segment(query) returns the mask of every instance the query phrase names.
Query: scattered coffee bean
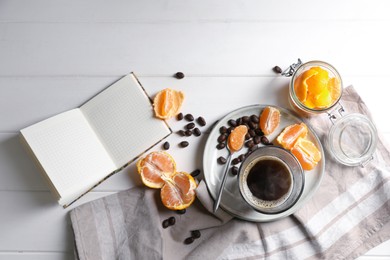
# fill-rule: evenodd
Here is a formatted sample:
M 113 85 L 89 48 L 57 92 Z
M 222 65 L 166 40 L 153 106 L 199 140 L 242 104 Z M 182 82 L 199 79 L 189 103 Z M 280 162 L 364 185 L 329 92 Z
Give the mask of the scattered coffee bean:
M 235 165 L 239 164 L 240 163 L 240 159 L 239 158 L 235 158 L 232 160 L 232 164 Z
M 181 121 L 184 117 L 183 113 L 179 113 L 176 118 L 177 118 L 178 121 Z
M 227 133 L 229 134 L 233 131 L 235 127 L 232 127 L 232 126 L 228 128 Z
M 246 147 L 251 148 L 255 145 L 254 144 L 253 140 L 250 140 L 246 142 L 245 145 Z
M 195 127 L 195 123 L 191 123 L 193 122 L 189 123 L 184 127 L 189 130 L 190 130 L 194 128 Z
M 282 69 L 278 66 L 275 66 L 273 69 L 274 72 L 279 74 L 282 73 Z
M 166 151 L 167 150 L 170 148 L 170 143 L 169 142 L 165 142 L 163 145 L 163 147 Z
M 206 124 L 206 122 L 204 118 L 200 116 L 200 117 L 197 118 L 197 123 L 201 126 L 205 126 Z
M 194 116 L 191 114 L 186 114 L 184 117 L 186 120 L 191 122 L 194 121 Z
M 256 134 L 254 130 L 253 129 L 249 129 L 248 132 L 250 136 L 251 137 L 257 136 L 256 135 Z
M 186 135 L 184 130 L 179 130 L 177 133 L 181 136 L 186 136 Z
M 201 134 L 201 130 L 200 132 L 199 128 L 195 128 L 193 131 L 193 134 L 196 136 L 200 136 Z
M 215 147 L 219 150 L 220 150 L 226 147 L 226 144 L 224 143 L 220 143 Z
M 245 160 L 246 155 L 245 154 L 241 154 L 238 158 L 239 158 L 241 162 Z
M 221 143 L 225 142 L 227 138 L 227 134 L 222 134 L 218 137 L 217 141 L 220 143 Z
M 228 122 L 228 124 L 232 127 L 236 127 L 237 125 L 236 121 L 234 119 L 230 119 Z
M 255 130 L 257 128 L 257 124 L 251 121 L 248 123 L 249 128 L 253 130 Z
M 186 130 L 185 132 L 185 136 L 191 136 L 192 135 L 192 131 L 190 130 Z
M 250 118 L 250 119 L 252 122 L 257 124 L 258 122 L 259 124 L 259 117 L 255 115 L 251 115 Z
M 249 140 L 251 137 L 251 136 L 248 132 L 245 136 L 245 140 Z
M 264 135 L 264 134 L 260 128 L 259 128 L 255 129 L 255 131 L 256 135 L 260 136 L 260 137 Z
M 169 221 L 170 220 L 166 219 L 162 222 L 162 226 L 164 229 L 170 226 Z
M 243 115 L 242 120 L 244 123 L 249 123 L 250 119 L 250 117 L 248 116 L 244 116 Z
M 218 163 L 221 164 L 226 164 L 227 161 L 226 158 L 225 158 L 222 156 L 220 156 L 217 160 Z
M 194 177 L 198 176 L 201 172 L 199 169 L 197 169 L 195 170 L 191 173 L 192 178 L 193 177 Z
M 261 137 L 256 135 L 253 139 L 253 140 L 256 145 L 260 143 L 261 141 Z
M 238 174 L 238 167 L 237 166 L 233 166 L 231 169 L 232 176 L 233 174 L 234 176 Z
M 195 239 L 196 239 L 200 238 L 201 234 L 199 230 L 194 230 L 191 232 L 191 236 Z
M 179 79 L 183 79 L 185 76 L 183 72 L 177 72 L 175 75 L 176 78 Z
M 227 133 L 228 130 L 226 126 L 221 126 L 223 127 L 220 127 L 219 131 L 222 135 L 223 134 Z
M 185 239 L 184 242 L 185 244 L 189 244 L 193 243 L 195 239 L 193 237 L 189 237 Z
M 238 118 L 237 120 L 236 118 L 236 123 L 237 125 L 241 125 L 243 123 L 242 118 Z
M 170 226 L 174 225 L 176 221 L 175 216 L 174 218 L 173 216 L 169 218 L 168 221 Z
M 268 145 L 270 143 L 267 137 L 266 136 L 262 136 L 261 139 L 261 143 L 265 145 Z
M 183 141 L 178 144 L 183 148 L 188 146 L 189 144 L 189 142 L 185 141 Z
M 186 209 L 181 209 L 183 210 L 176 210 L 176 213 L 180 215 L 185 214 L 186 213 Z

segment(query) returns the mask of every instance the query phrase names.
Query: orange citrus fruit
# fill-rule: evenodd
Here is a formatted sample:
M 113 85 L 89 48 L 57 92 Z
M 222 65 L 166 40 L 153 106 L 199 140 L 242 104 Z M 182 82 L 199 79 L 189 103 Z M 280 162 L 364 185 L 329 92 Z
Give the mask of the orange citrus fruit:
M 308 140 L 304 138 L 299 138 L 291 150 L 291 153 L 297 158 L 301 165 L 304 170 L 312 170 L 317 164 L 321 159 L 321 154 L 319 150 L 315 145 L 315 144 Z
M 329 90 L 332 101 L 332 103 L 333 103 L 338 100 L 341 94 L 341 86 L 340 81 L 336 78 L 331 78 L 328 83 L 328 90 Z
M 299 100 L 303 103 L 306 101 L 308 93 L 308 89 L 307 80 L 319 73 L 314 69 L 309 69 L 298 76 L 294 83 L 294 90 L 296 95 Z
M 164 119 L 168 119 L 178 114 L 184 100 L 184 96 L 183 92 L 177 91 L 167 88 L 161 91 L 155 96 L 154 101 L 154 107 L 155 115 L 157 118 Z
M 165 181 L 164 181 L 163 177 L 171 177 L 176 171 L 176 164 L 173 158 L 167 153 L 162 151 L 160 152 L 153 152 L 149 154 L 145 157 L 141 159 L 137 162 L 137 169 L 141 176 L 141 180 L 147 187 L 154 188 L 160 188 L 164 185 Z
M 174 210 L 179 210 L 184 209 L 190 206 L 194 202 L 195 198 L 195 190 L 197 185 L 194 179 L 190 174 L 183 172 L 177 172 L 170 178 L 166 178 L 165 184 L 161 189 L 160 195 L 163 205 L 169 209 Z
M 269 107 L 264 108 L 260 116 L 259 126 L 265 135 L 268 135 L 275 131 L 275 129 L 279 126 L 280 120 L 280 111 L 276 108 L 268 106 Z
M 245 141 L 245 135 L 247 134 L 248 130 L 247 126 L 243 125 L 240 125 L 233 129 L 228 138 L 228 143 L 229 149 L 233 152 L 239 151 L 242 147 Z
M 288 126 L 282 131 L 277 138 L 277 142 L 284 148 L 289 150 L 293 147 L 297 140 L 301 137 L 303 138 L 306 137 L 308 131 L 307 126 L 303 123 L 299 123 L 301 124 L 295 124 Z

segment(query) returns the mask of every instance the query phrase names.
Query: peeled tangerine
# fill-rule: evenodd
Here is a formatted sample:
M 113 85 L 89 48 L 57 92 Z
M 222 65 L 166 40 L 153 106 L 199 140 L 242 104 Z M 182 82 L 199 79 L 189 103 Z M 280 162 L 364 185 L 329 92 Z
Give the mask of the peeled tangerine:
M 168 119 L 175 116 L 179 113 L 181 107 L 184 100 L 184 93 L 182 92 L 173 90 L 169 88 L 167 88 L 162 90 L 158 93 L 157 94 L 154 99 L 154 107 L 155 115 L 157 118 L 164 119 Z
M 288 126 L 282 131 L 277 138 L 277 142 L 284 148 L 288 150 L 289 150 L 294 146 L 296 142 L 300 137 L 305 138 L 308 132 L 307 126 L 303 123 L 299 123 L 301 124 L 295 124 Z
M 176 164 L 173 158 L 168 153 L 160 151 L 161 152 L 152 152 L 137 162 L 137 169 L 141 177 L 142 182 L 148 187 L 157 189 L 161 188 L 160 195 L 163 205 L 169 209 L 174 210 L 180 210 L 189 207 L 195 199 L 195 191 L 197 184 L 194 179 L 190 174 L 183 172 L 176 172 Z
M 317 147 L 310 141 L 304 138 L 299 138 L 292 149 L 291 148 L 291 153 L 297 158 L 301 165 L 304 170 L 312 170 L 317 164 L 321 159 L 321 154 Z
M 264 108 L 260 116 L 259 126 L 262 131 L 265 135 L 268 135 L 275 131 L 275 129 L 279 126 L 280 120 L 280 111 L 276 108 L 268 106 L 269 107 Z
M 341 87 L 340 83 L 336 77 L 329 78 L 328 71 L 319 67 L 311 67 L 310 69 L 305 71 L 299 76 L 297 78 L 294 83 L 294 90 L 297 97 L 306 107 L 314 109 L 321 109 L 329 107 L 337 101 L 341 94 Z

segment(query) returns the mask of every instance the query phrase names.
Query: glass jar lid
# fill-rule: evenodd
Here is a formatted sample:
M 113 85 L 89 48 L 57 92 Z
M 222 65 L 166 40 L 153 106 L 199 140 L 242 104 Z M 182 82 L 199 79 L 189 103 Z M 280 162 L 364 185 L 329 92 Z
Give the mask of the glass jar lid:
M 331 153 L 335 158 L 336 160 L 345 165 L 352 166 L 363 166 L 373 158 L 373 154 L 375 151 L 378 140 L 377 131 L 373 123 L 365 116 L 361 114 L 353 113 L 344 116 L 336 120 L 330 130 L 328 137 L 328 147 Z

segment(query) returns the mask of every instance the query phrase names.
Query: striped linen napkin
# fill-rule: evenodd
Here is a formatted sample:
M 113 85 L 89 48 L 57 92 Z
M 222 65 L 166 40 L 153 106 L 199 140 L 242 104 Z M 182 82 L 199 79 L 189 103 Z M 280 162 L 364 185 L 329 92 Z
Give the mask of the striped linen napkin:
M 197 190 L 198 199 L 183 216 L 168 210 L 161 205 L 158 192 L 154 190 L 137 187 L 80 206 L 69 212 L 74 232 L 76 259 L 236 259 L 353 259 L 363 254 L 372 248 L 390 238 L 390 154 L 383 138 L 379 135 L 378 147 L 373 160 L 365 167 L 346 167 L 337 162 L 325 151 L 326 160 L 325 175 L 319 189 L 312 199 L 293 215 L 277 221 L 266 223 L 252 223 L 233 218 L 220 209 L 215 216 L 212 212 L 213 201 L 209 195 L 205 184 L 201 182 Z M 370 116 L 366 106 L 352 87 L 344 89 L 342 103 L 347 113 L 356 112 Z M 330 124 L 328 119 L 325 115 L 308 119 L 309 123 L 324 143 Z M 200 230 L 201 236 L 190 244 L 185 244 L 184 240 L 191 235 L 192 230 Z M 172 216 L 176 217 L 176 224 L 164 229 L 161 222 Z

